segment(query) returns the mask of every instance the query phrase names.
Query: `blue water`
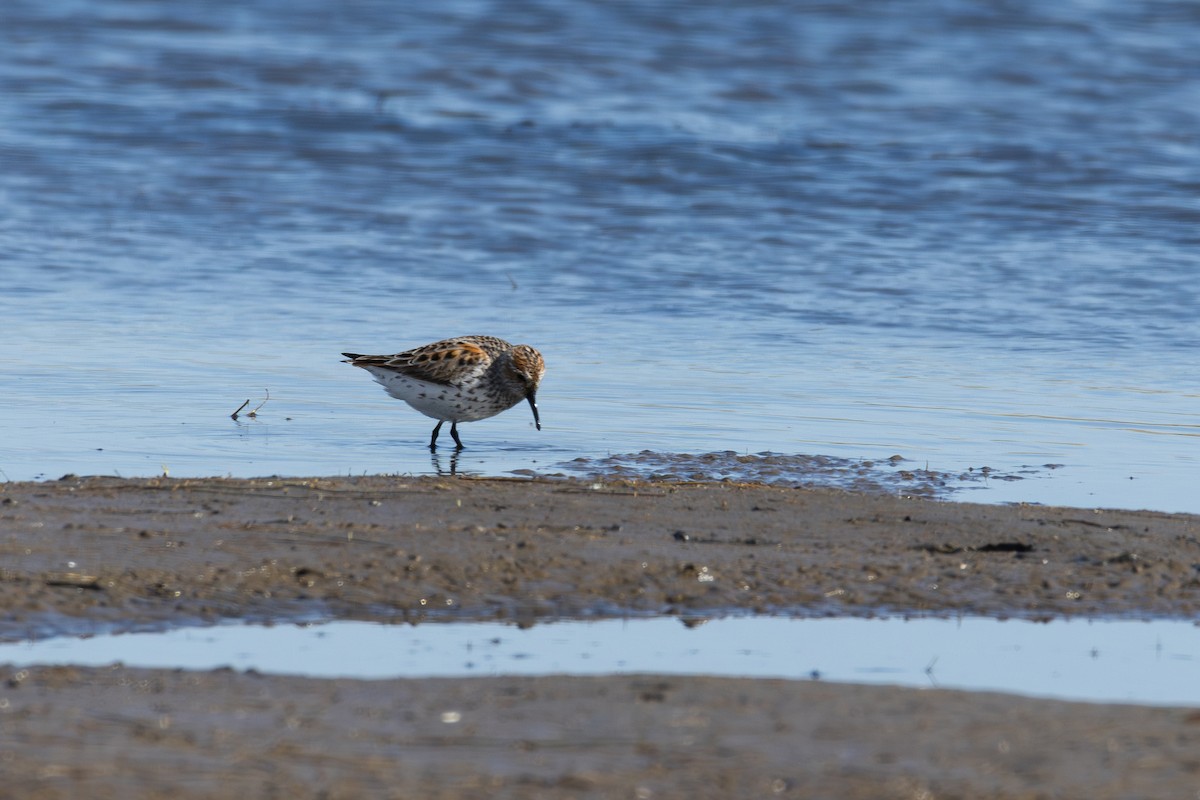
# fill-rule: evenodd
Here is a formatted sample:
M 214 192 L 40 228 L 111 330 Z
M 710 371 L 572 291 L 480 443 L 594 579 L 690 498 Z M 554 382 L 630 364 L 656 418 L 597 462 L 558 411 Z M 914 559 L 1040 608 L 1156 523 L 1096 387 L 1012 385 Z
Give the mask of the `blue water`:
M 214 669 L 226 667 L 277 674 L 366 679 L 568 674 L 593 675 L 645 673 L 793 679 L 1006 692 L 1059 699 L 1178 706 L 1200 706 L 1200 688 L 1195 679 L 1200 631 L 1187 621 L 1003 621 L 974 617 L 958 619 L 793 619 L 773 617 L 742 617 L 683 623 L 677 619 L 562 621 L 523 629 L 504 623 L 434 623 L 415 626 L 339 621 L 307 626 L 227 626 L 129 634 L 103 634 L 83 639 L 64 637 L 0 645 L 0 664 L 101 666 L 117 662 L 130 666 L 166 669 Z
M 1198 511 L 1200 279 L 1200 52 L 1194 45 L 1200 6 L 1178 2 L 921 0 L 908 3 L 389 2 L 5 0 L 0 18 L 0 479 L 56 478 L 62 474 L 189 475 L 428 473 L 448 466 L 423 448 L 433 426 L 338 360 L 340 351 L 391 352 L 455 334 L 488 333 L 539 347 L 549 367 L 539 400 L 545 430 L 536 432 L 526 408 L 462 428 L 466 449 L 455 467 L 484 475 L 559 471 L 570 460 L 634 453 L 767 452 L 883 460 L 894 454 L 935 470 L 1036 468 L 1024 481 L 992 481 L 957 498 Z M 228 414 L 267 391 L 271 397 L 253 419 Z

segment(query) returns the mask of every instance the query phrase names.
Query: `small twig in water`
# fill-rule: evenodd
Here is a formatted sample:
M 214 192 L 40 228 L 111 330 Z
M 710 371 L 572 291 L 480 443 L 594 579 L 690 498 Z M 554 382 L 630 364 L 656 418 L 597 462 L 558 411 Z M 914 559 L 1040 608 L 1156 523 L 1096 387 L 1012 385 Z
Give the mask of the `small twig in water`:
M 253 409 L 246 414 L 250 417 L 255 419 L 258 411 L 270 400 L 269 389 L 264 389 L 265 395 L 264 400 Z M 231 414 L 231 418 L 236 421 L 242 411 L 250 402 L 249 398 L 245 402 L 240 405 L 236 411 Z
M 257 413 L 269 400 L 269 389 L 264 389 L 265 395 L 264 400 L 257 406 L 254 409 L 247 413 L 247 415 L 253 418 L 256 417 Z

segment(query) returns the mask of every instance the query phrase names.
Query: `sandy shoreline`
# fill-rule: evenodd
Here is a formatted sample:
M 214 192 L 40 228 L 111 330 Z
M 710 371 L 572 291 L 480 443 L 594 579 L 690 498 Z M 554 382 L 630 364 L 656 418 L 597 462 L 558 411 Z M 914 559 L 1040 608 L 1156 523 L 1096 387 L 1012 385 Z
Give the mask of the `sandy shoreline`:
M 129 480 L 71 477 L 60 481 L 0 485 L 0 637 L 8 641 L 52 633 L 161 627 L 196 621 L 317 617 L 417 621 L 500 618 L 532 623 L 557 616 L 634 613 L 701 615 L 747 610 L 804 615 L 910 613 L 1040 617 L 1098 615 L 1195 617 L 1200 609 L 1200 518 L 1186 515 L 1023 506 L 1003 507 L 745 485 L 405 478 Z M 0 688 L 0 770 L 18 779 L 22 797 L 123 796 L 217 797 L 227 785 L 257 797 L 274 790 L 307 796 L 543 797 L 688 796 L 991 797 L 1189 795 L 1200 780 L 1200 717 L 1197 712 L 1019 700 L 995 695 L 726 679 L 641 677 L 358 682 L 126 669 L 8 668 Z M 442 712 L 466 704 L 472 725 L 442 722 Z M 112 752 L 129 753 L 129 765 L 115 769 Z M 392 711 L 369 715 L 372 696 Z

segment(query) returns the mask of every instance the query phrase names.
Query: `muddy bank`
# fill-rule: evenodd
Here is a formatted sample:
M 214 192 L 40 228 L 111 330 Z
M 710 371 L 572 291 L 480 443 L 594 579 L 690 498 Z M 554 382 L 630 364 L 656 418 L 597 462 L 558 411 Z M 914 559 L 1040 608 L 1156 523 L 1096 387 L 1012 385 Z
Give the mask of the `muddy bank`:
M 86 630 L 101 622 L 127 628 L 226 618 L 280 619 L 328 616 L 363 619 L 512 618 L 532 622 L 547 616 L 636 613 L 707 614 L 741 610 L 800 614 L 963 613 L 996 615 L 1196 615 L 1200 610 L 1200 517 L 1143 512 L 992 506 L 746 485 L 376 478 L 128 480 L 97 478 L 0 486 L 0 637 L 11 640 L 36 632 Z
M 440 618 L 508 618 L 532 624 L 552 616 L 615 613 L 702 615 L 747 610 L 795 614 L 960 613 L 1041 617 L 1094 614 L 1195 616 L 1200 605 L 1200 519 L 1182 515 L 1037 507 L 1000 507 L 742 485 L 372 478 L 284 480 L 122 480 L 99 478 L 0 486 L 0 636 L 10 641 L 55 632 L 157 627 L 229 618 L 284 619 L 330 617 L 431 622 Z M 269 797 L 840 797 L 1000 798 L 1190 796 L 1200 779 L 1200 711 L 1063 703 L 996 695 L 784 681 L 642 676 L 359 681 L 292 678 L 250 673 L 32 667 L 0 667 L 0 795 L 30 798 Z
M 805 682 L 645 676 L 397 681 L 309 680 L 230 672 L 187 673 L 113 668 L 108 669 L 34 668 L 20 672 L 0 668 L 0 753 L 4 795 L 29 799 L 173 797 L 470 798 L 751 798 L 758 797 L 903 798 L 1192 797 L 1200 775 L 1200 712 L 1184 710 L 1060 703 L 999 695 L 829 685 Z

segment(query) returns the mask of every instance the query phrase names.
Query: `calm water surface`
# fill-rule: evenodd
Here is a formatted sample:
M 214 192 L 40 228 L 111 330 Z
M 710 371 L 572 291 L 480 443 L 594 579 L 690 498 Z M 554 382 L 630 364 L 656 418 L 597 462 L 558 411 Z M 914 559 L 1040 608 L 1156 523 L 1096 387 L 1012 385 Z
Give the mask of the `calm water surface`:
M 523 629 L 504 623 L 432 623 L 415 626 L 342 621 L 306 626 L 236 626 L 0 643 L 0 662 L 17 666 L 69 664 L 99 666 L 120 662 L 128 666 L 167 669 L 214 669 L 224 667 L 278 674 L 365 679 L 567 674 L 594 675 L 645 673 L 793 679 L 1005 692 L 1072 700 L 1200 707 L 1200 687 L 1194 677 L 1200 654 L 1200 632 L 1191 621 L 1055 621 L 1047 623 L 985 619 L 794 619 L 774 617 L 735 617 L 704 621 L 670 619 L 563 621 Z
M 1200 94 L 1199 5 L 1171 2 L 1067 2 L 757 3 L 485 2 L 391 3 L 7 0 L 0 7 L 0 401 L 0 477 L 17 480 L 73 473 L 223 475 L 431 472 L 448 464 L 422 449 L 433 423 L 389 398 L 362 373 L 337 362 L 339 351 L 390 352 L 454 334 L 489 333 L 539 346 L 550 368 L 539 398 L 545 430 L 536 432 L 526 408 L 466 427 L 458 469 L 483 474 L 559 470 L 569 460 L 635 453 L 764 452 L 878 459 L 897 454 L 935 470 L 1061 466 L 955 497 L 1199 511 L 1200 312 Z M 232 421 L 229 412 L 270 392 L 257 417 Z

